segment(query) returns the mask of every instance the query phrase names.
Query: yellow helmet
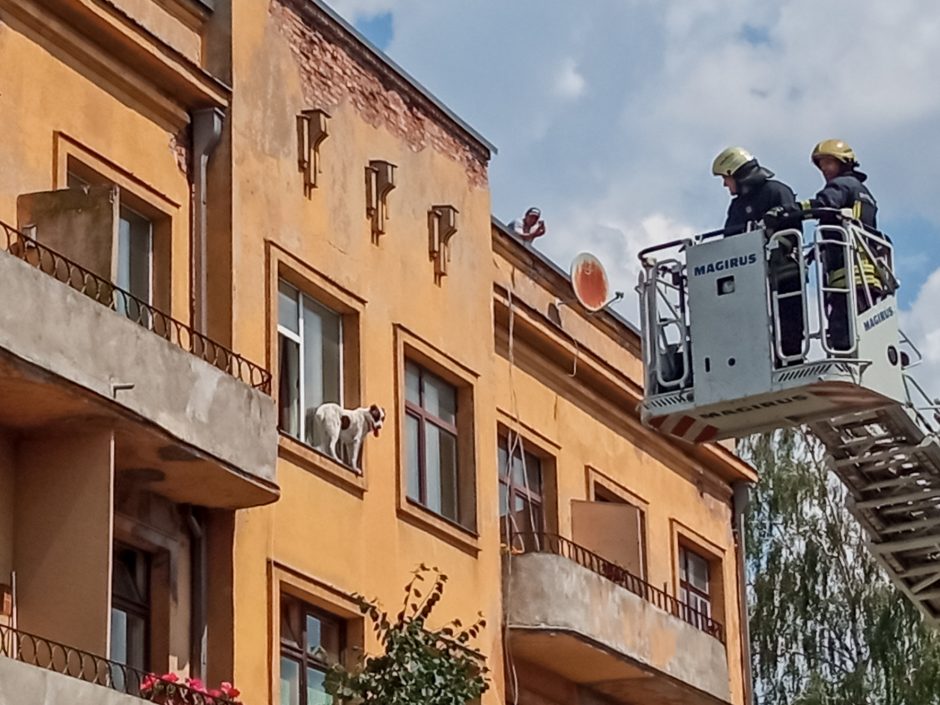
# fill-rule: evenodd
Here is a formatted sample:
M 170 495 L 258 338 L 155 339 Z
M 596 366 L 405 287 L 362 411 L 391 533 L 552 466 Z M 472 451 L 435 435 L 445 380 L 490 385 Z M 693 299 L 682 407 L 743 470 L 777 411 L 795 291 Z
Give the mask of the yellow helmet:
M 854 166 L 858 164 L 854 151 L 848 144 L 841 140 L 835 139 L 827 139 L 817 144 L 814 148 L 811 157 L 813 163 L 817 165 L 820 158 L 824 156 L 828 156 L 836 159 L 844 164 Z
M 714 160 L 712 168 L 713 174 L 717 176 L 732 176 L 740 167 L 755 159 L 747 150 L 740 147 L 729 147 L 721 152 Z

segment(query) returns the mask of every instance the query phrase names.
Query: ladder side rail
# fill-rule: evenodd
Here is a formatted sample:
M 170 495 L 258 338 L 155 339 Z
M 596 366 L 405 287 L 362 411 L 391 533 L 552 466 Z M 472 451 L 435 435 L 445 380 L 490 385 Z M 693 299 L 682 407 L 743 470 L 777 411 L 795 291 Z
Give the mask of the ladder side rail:
M 803 236 L 800 230 L 792 228 L 773 233 L 768 239 L 766 250 L 768 254 L 774 250 L 774 245 L 781 247 L 787 238 L 795 238 L 796 244 L 791 251 L 797 253 L 797 263 L 800 286 L 796 291 L 782 294 L 770 288 L 770 277 L 768 276 L 768 289 L 771 301 L 771 312 L 773 324 L 775 353 L 782 362 L 802 361 L 808 355 L 810 346 L 810 336 L 807 297 L 806 296 L 806 262 L 803 256 Z M 800 297 L 803 320 L 803 328 L 800 352 L 787 355 L 782 350 L 782 332 L 780 304 L 780 300 Z
M 657 359 L 655 367 L 655 380 L 661 389 L 682 389 L 686 387 L 691 378 L 687 310 L 685 303 L 686 292 L 682 284 L 677 285 L 657 275 L 654 291 L 655 300 L 651 314 L 656 320 L 657 336 L 655 342 L 654 353 Z M 672 325 L 676 327 L 679 337 L 679 349 L 681 353 L 682 373 L 677 379 L 666 379 L 661 362 L 664 355 L 670 352 L 666 332 Z M 658 270 L 667 270 L 670 274 L 679 276 L 681 282 L 684 265 L 677 260 L 665 260 L 656 264 Z M 671 291 L 675 293 L 678 299 L 676 303 L 672 302 L 667 294 Z M 668 315 L 660 317 L 661 303 Z
M 648 394 L 655 389 L 653 382 L 656 378 L 655 371 L 658 366 L 658 358 L 656 351 L 655 341 L 658 329 L 658 323 L 652 313 L 655 309 L 656 266 L 645 264 L 644 270 L 640 272 L 639 277 L 638 290 L 641 295 L 641 345 L 645 374 L 645 388 Z
M 857 307 L 854 280 L 854 268 L 848 264 L 852 261 L 852 244 L 845 229 L 841 226 L 821 224 L 816 227 L 814 235 L 814 258 L 818 280 L 818 304 L 820 316 L 820 341 L 823 349 L 827 354 L 842 356 L 855 353 L 857 349 L 855 314 Z M 850 345 L 845 349 L 839 349 L 830 345 L 826 332 L 832 326 L 826 307 L 826 294 L 846 297 L 847 328 Z M 844 286 L 834 287 L 828 284 L 828 273 L 823 258 L 823 253 L 830 252 L 837 248 L 842 250 L 845 269 Z M 829 234 L 835 236 L 830 239 Z

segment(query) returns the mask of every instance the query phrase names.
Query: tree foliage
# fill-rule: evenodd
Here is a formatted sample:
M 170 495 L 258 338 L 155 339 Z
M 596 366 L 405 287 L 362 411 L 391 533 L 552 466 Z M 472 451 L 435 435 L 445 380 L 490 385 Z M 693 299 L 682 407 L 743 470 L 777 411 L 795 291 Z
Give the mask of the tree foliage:
M 864 532 L 845 507 L 846 490 L 826 469 L 823 447 L 814 438 L 793 429 L 750 438 L 742 444 L 742 455 L 753 463 L 761 476 L 749 508 L 747 539 L 747 565 L 752 651 L 756 698 L 759 705 L 940 705 L 940 636 L 924 623 L 915 607 L 893 586 L 866 549 Z
M 368 600 L 360 595 L 355 596 L 361 611 L 370 621 L 383 652 L 379 655 L 366 657 L 351 670 L 337 664 L 329 673 L 326 682 L 326 691 L 340 701 L 381 705 L 465 705 L 481 695 L 488 687 L 485 659 L 481 653 L 469 646 L 471 640 L 478 637 L 486 625 L 481 613 L 477 622 L 466 626 L 457 618 L 437 630 L 428 627 L 428 620 L 441 599 L 448 578 L 436 568 L 429 568 L 422 563 L 406 587 L 402 609 L 393 621 L 376 600 Z

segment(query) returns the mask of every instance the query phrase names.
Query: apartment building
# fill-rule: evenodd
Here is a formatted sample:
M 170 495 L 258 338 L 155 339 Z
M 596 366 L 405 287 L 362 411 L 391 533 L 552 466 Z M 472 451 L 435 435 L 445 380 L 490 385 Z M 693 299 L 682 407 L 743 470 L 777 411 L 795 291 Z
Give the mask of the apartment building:
M 0 703 L 139 703 L 142 674 L 172 672 L 214 683 L 234 680 L 245 704 L 320 705 L 325 669 L 377 648 L 352 596 L 364 593 L 394 607 L 412 571 L 423 562 L 450 576 L 440 619 L 485 617 L 489 625 L 474 645 L 487 657 L 492 683 L 482 703 L 744 703 L 745 681 L 734 493 L 755 474 L 722 446 L 683 447 L 640 426 L 636 409 L 642 379 L 636 330 L 609 312 L 590 315 L 574 304 L 566 275 L 492 221 L 487 171 L 495 147 L 317 0 L 0 0 L 0 112 L 9 136 L 0 146 L 0 292 L 0 662 Z M 331 458 L 317 447 L 316 409 L 325 402 L 384 409 L 384 424 L 355 457 Z

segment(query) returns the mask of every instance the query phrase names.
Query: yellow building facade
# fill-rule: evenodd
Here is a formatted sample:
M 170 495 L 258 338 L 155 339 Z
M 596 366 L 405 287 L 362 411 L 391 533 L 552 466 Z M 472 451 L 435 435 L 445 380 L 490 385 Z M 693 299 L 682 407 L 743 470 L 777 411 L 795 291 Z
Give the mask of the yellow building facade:
M 0 0 L 0 115 L 10 136 L 0 147 L 0 285 L 5 292 L 0 331 L 0 703 L 138 703 L 141 674 L 173 672 L 214 684 L 234 680 L 245 704 L 320 705 L 322 673 L 335 660 L 351 663 L 377 646 L 353 595 L 375 596 L 394 613 L 410 574 L 423 562 L 450 576 L 439 619 L 485 617 L 488 625 L 476 643 L 492 672 L 484 703 L 745 703 L 747 694 L 735 497 L 755 474 L 723 446 L 681 446 L 641 426 L 637 411 L 642 381 L 638 333 L 609 311 L 591 315 L 574 303 L 567 276 L 491 218 L 487 171 L 494 147 L 317 0 Z M 330 447 L 332 422 L 362 429 L 362 447 Z M 54 642 L 74 656 L 62 669 L 37 645 Z

